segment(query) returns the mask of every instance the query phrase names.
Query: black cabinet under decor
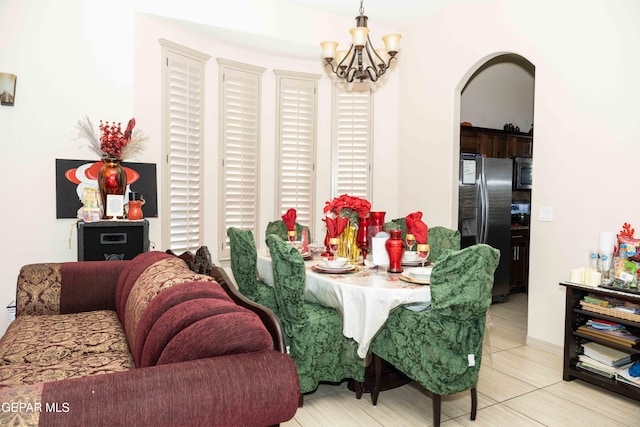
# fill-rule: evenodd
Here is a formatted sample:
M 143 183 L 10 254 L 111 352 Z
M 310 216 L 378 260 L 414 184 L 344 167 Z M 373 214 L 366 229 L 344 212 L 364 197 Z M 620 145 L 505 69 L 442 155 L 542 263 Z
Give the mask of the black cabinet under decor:
M 78 261 L 119 260 L 129 260 L 141 253 L 149 250 L 149 240 L 148 233 L 149 225 L 148 220 L 144 219 L 139 221 L 105 221 L 87 222 L 81 221 L 77 222 L 78 240 Z

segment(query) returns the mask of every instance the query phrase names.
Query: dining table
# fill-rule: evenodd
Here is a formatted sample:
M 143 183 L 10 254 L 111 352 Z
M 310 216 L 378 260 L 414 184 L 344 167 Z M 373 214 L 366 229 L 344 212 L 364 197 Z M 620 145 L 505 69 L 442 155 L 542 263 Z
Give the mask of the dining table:
M 323 259 L 320 255 L 305 260 L 306 278 L 304 300 L 337 309 L 343 315 L 343 335 L 353 339 L 358 345 L 357 353 L 360 358 L 366 358 L 372 340 L 387 320 L 393 309 L 409 309 L 417 311 L 428 309 L 431 301 L 430 288 L 428 284 L 405 281 L 400 274 L 387 272 L 385 266 L 368 267 L 361 265 L 345 268 L 346 271 L 338 273 L 330 272 L 322 272 Z M 259 251 L 257 261 L 258 274 L 264 283 L 274 287 L 272 261 L 267 249 Z

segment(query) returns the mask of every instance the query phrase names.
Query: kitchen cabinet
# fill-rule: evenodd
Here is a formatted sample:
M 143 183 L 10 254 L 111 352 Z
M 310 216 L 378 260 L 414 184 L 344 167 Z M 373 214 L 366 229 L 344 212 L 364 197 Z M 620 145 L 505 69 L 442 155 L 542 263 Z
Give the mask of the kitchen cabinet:
M 467 126 L 461 126 L 460 137 L 460 149 L 461 153 L 473 153 L 495 158 L 532 157 L 532 150 L 533 136 L 523 133 L 514 133 L 496 129 Z
M 601 319 L 617 323 L 634 328 L 640 328 L 640 321 L 630 320 L 623 318 L 613 310 L 606 314 L 585 309 L 580 303 L 584 296 L 590 294 L 597 298 L 612 297 L 640 304 L 640 294 L 636 294 L 583 285 L 567 282 L 561 282 L 560 286 L 566 286 L 563 370 L 563 380 L 568 381 L 578 379 L 636 400 L 640 402 L 640 388 L 629 384 L 588 371 L 577 366 L 578 357 L 582 352 L 581 343 L 596 342 L 603 345 L 630 353 L 640 354 L 640 349 L 637 344 L 633 347 L 624 346 L 608 340 L 598 338 L 581 333 L 578 328 L 591 319 Z
M 522 292 L 526 292 L 528 285 L 529 263 L 529 240 L 530 235 L 528 227 L 521 226 L 511 228 L 511 244 L 510 293 Z

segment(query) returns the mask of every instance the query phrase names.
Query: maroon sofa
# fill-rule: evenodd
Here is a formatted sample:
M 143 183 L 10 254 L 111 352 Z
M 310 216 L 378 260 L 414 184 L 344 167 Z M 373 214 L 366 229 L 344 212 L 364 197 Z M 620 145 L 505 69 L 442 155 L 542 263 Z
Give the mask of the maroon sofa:
M 122 426 L 247 426 L 276 425 L 293 417 L 299 403 L 299 386 L 295 365 L 285 351 L 281 324 L 269 309 L 251 302 L 234 290 L 222 269 L 211 265 L 207 250 L 203 247 L 195 258 L 189 253 L 180 257 L 161 252 L 146 252 L 129 261 L 94 261 L 25 265 L 18 278 L 16 317 L 0 340 L 0 425 Z

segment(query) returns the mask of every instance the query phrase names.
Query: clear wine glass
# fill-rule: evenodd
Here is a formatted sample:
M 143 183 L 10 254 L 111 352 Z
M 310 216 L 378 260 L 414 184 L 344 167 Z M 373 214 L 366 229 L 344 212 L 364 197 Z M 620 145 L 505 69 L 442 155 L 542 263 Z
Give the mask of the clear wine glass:
M 426 261 L 429 255 L 430 251 L 430 245 L 428 244 L 418 244 L 417 247 L 418 257 L 421 261 L 422 263 L 422 267 L 424 267 Z
M 329 248 L 331 255 L 331 259 L 335 259 L 335 255 L 337 252 L 339 247 L 340 239 L 335 237 L 329 239 Z
M 415 236 L 413 234 L 409 233 L 407 233 L 405 237 L 405 241 L 407 245 L 407 251 L 412 251 L 414 246 L 416 242 Z

